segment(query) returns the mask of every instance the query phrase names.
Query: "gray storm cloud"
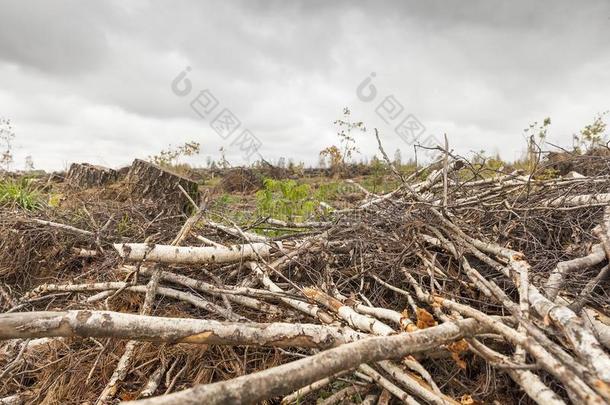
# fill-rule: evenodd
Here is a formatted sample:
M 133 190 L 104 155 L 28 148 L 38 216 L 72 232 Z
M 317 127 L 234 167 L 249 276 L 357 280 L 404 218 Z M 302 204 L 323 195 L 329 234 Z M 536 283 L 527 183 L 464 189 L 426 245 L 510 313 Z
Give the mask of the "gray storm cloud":
M 194 139 L 202 143 L 203 153 L 191 163 L 203 165 L 206 155 L 216 155 L 223 146 L 233 164 L 243 163 L 243 155 L 212 130 L 209 120 L 196 116 L 189 104 L 192 97 L 178 97 L 171 91 L 170 82 L 188 65 L 194 93 L 207 88 L 224 108 L 228 108 L 261 142 L 260 152 L 269 160 L 284 156 L 315 164 L 319 150 L 336 141 L 332 122 L 340 116 L 343 106 L 350 106 L 355 119 L 364 120 L 369 128 L 378 127 L 388 150 L 401 149 L 405 158 L 413 151 L 374 111 L 382 98 L 391 95 L 424 125 L 427 133 L 439 136 L 446 132 L 453 147 L 460 153 L 484 149 L 510 159 L 517 157 L 524 145 L 522 128 L 549 115 L 553 121 L 549 139 L 554 143 L 570 144 L 572 134 L 610 106 L 610 3 L 604 0 L 581 3 L 566 1 L 481 1 L 467 2 L 433 1 L 329 2 L 313 1 L 173 2 L 151 1 L 9 1 L 0 2 L 0 115 L 12 119 L 17 133 L 16 146 L 17 167 L 30 154 L 38 168 L 53 169 L 81 159 L 117 167 L 135 158 L 149 155 L 169 145 Z M 358 99 L 355 88 L 373 71 L 376 75 L 372 82 L 380 95 L 370 104 Z M 375 144 L 370 135 L 358 136 L 361 151 L 369 156 L 375 153 Z

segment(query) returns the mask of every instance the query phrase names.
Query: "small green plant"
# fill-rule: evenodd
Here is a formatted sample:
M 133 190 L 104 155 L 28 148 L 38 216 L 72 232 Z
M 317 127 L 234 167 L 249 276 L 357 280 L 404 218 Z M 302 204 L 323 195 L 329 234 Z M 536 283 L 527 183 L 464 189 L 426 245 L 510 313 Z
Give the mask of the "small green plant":
M 235 203 L 239 200 L 238 199 L 230 194 L 224 193 L 223 193 L 212 203 L 210 208 L 212 208 L 215 210 L 219 211 L 223 211 L 227 209 L 230 205 Z
M 342 192 L 342 187 L 343 183 L 335 182 L 329 182 L 327 183 L 323 183 L 319 184 L 315 193 L 315 200 L 327 202 L 337 199 Z
M 13 161 L 12 146 L 12 142 L 15 137 L 15 133 L 9 119 L 0 118 L 0 169 L 8 172 Z
M 51 193 L 49 196 L 48 201 L 47 203 L 49 207 L 54 208 L 56 208 L 60 206 L 62 201 L 66 197 L 61 193 Z
M 341 163 L 344 165 L 352 158 L 353 154 L 359 152 L 355 144 L 355 140 L 352 135 L 352 131 L 357 130 L 362 132 L 366 132 L 366 128 L 361 120 L 355 122 L 351 120 L 351 110 L 346 106 L 343 110 L 343 118 L 335 121 L 334 124 L 338 125 L 339 129 L 337 133 L 338 136 L 343 149 L 341 153 L 343 159 Z
M 344 159 L 342 154 L 338 147 L 333 145 L 324 149 L 319 152 L 319 156 L 325 167 L 328 166 L 333 174 L 334 175 L 338 174 L 342 167 L 342 163 Z M 328 165 L 325 163 L 328 158 Z
M 545 142 L 547 135 L 549 126 L 551 125 L 551 121 L 550 117 L 546 117 L 540 125 L 537 121 L 529 125 L 529 128 L 524 129 L 524 133 L 528 138 L 528 144 L 526 161 L 527 159 L 528 172 L 533 173 L 540 162 L 541 156 L 541 150 L 540 146 Z
M 536 179 L 541 180 L 549 180 L 554 179 L 558 177 L 560 173 L 559 171 L 553 168 L 545 168 L 543 171 L 536 176 Z
M 574 135 L 575 147 L 576 150 L 581 151 L 583 147 L 587 150 L 591 150 L 599 146 L 604 142 L 605 138 L 606 123 L 604 122 L 604 118 L 608 111 L 606 111 L 596 116 L 592 124 L 590 124 L 585 126 L 580 132 L 580 136 Z
M 311 190 L 309 185 L 305 184 L 300 184 L 293 180 L 282 180 L 266 179 L 263 184 L 263 189 L 257 192 L 257 211 L 259 215 L 272 217 L 279 219 L 292 221 L 305 219 L 313 213 L 318 203 L 315 199 L 311 197 Z
M 129 223 L 131 222 L 129 216 L 126 214 L 124 214 L 121 219 L 117 222 L 116 227 L 117 233 L 122 236 L 126 234 L 130 228 L 131 224 Z
M 337 137 L 338 135 L 341 147 L 333 145 L 328 147 L 319 152 L 320 164 L 326 166 L 326 161 L 328 158 L 328 166 L 332 171 L 334 176 L 343 170 L 352 158 L 355 152 L 359 154 L 354 137 L 352 135 L 352 131 L 356 131 L 366 132 L 366 127 L 362 121 L 351 121 L 351 111 L 347 106 L 343 110 L 343 118 L 334 121 L 334 124 L 338 126 Z
M 399 148 L 398 147 L 395 151 L 394 156 L 394 161 L 393 163 L 396 168 L 400 171 L 402 167 L 402 156 L 401 152 Z
M 174 165 L 179 157 L 186 156 L 190 156 L 199 154 L 200 150 L 200 144 L 197 142 L 191 141 L 193 142 L 186 142 L 185 144 L 175 148 L 171 148 L 171 146 L 167 149 L 161 151 L 158 155 L 149 156 L 149 161 L 160 166 L 166 167 L 170 167 Z
M 369 184 L 368 183 L 369 189 L 372 193 L 377 193 L 382 185 L 383 183 L 384 176 L 386 172 L 386 167 L 382 161 L 374 155 L 371 160 L 370 164 L 372 171 L 372 175 L 371 180 Z
M 25 170 L 28 171 L 33 171 L 35 170 L 34 163 L 33 159 L 31 155 L 29 155 L 25 157 Z
M 43 207 L 42 197 L 40 192 L 33 184 L 33 179 L 23 177 L 19 180 L 7 179 L 0 180 L 0 206 L 17 207 L 29 211 L 37 210 Z
M 231 166 L 230 162 L 226 159 L 226 155 L 224 147 L 220 147 L 219 150 L 221 156 L 219 161 L 218 163 L 218 167 L 222 169 L 227 169 L 231 167 Z

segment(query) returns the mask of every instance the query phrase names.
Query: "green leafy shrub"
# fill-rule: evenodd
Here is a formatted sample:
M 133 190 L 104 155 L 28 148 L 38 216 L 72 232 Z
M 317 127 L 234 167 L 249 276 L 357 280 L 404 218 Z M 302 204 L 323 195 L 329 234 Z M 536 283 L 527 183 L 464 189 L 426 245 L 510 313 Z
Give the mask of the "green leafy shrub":
M 41 194 L 33 184 L 33 179 L 27 178 L 22 178 L 18 180 L 8 179 L 0 179 L 0 206 L 19 207 L 25 210 L 32 211 L 42 208 L 43 204 Z
M 320 183 L 317 187 L 315 194 L 315 199 L 319 201 L 329 202 L 334 200 L 338 198 L 343 191 L 342 186 L 345 184 L 337 182 L 329 182 L 327 183 Z
M 597 115 L 592 123 L 584 127 L 580 132 L 580 136 L 574 135 L 573 136 L 575 144 L 575 148 L 579 151 L 586 150 L 592 150 L 604 144 L 606 140 L 605 132 L 606 132 L 607 125 L 604 120 L 604 118 L 610 111 L 606 111 Z
M 148 159 L 150 162 L 181 175 L 189 177 L 192 173 L 191 166 L 186 163 L 178 163 L 178 160 L 182 157 L 187 157 L 197 155 L 200 153 L 200 143 L 193 141 L 187 142 L 180 146 L 173 148 L 171 146 L 155 155 L 149 156 Z
M 288 220 L 292 221 L 305 219 L 313 213 L 318 203 L 312 196 L 310 186 L 306 184 L 300 184 L 293 180 L 283 180 L 265 179 L 263 185 L 263 189 L 257 192 L 257 210 L 259 215 L 264 216 L 269 216 L 278 219 Z

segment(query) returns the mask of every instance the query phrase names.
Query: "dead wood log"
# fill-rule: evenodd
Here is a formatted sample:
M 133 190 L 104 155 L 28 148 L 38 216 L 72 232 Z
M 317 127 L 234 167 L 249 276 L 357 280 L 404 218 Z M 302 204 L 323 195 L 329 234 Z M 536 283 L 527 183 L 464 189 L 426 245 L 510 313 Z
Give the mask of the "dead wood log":
M 140 397 L 144 397 L 143 398 L 152 396 L 160 385 L 162 378 L 165 373 L 167 364 L 163 360 L 161 364 L 149 378 L 148 382 L 146 384 L 140 394 Z
M 610 362 L 607 355 L 596 338 L 584 325 L 582 321 L 575 313 L 565 306 L 556 305 L 543 296 L 535 286 L 529 285 L 527 298 L 536 315 L 547 322 L 551 322 L 569 341 L 579 358 L 592 372 L 581 376 L 591 385 L 588 386 L 568 369 L 561 361 L 549 353 L 544 346 L 551 342 L 548 338 L 524 319 L 519 319 L 520 324 L 528 328 L 528 333 L 536 332 L 538 342 L 526 340 L 520 333 L 515 334 L 510 330 L 495 329 L 516 344 L 525 347 L 527 351 L 539 360 L 541 365 L 569 388 L 572 394 L 578 396 L 581 400 L 602 403 L 602 398 L 596 395 L 596 392 L 605 398 L 610 396 L 606 389 L 610 371 Z M 477 249 L 497 256 L 508 262 L 507 266 L 503 268 L 505 275 L 513 279 L 515 284 L 519 285 L 521 272 L 530 267 L 522 254 L 513 250 L 472 238 L 465 234 L 453 224 L 447 221 L 445 223 Z M 462 307 L 463 313 L 470 317 L 472 308 Z M 450 300 L 441 300 L 440 304 L 446 305 Z
M 140 405 L 178 405 L 199 404 L 256 403 L 266 399 L 286 395 L 301 387 L 306 386 L 343 370 L 355 368 L 362 364 L 393 358 L 398 358 L 432 349 L 440 345 L 488 331 L 487 327 L 471 319 L 467 319 L 437 326 L 411 333 L 403 333 L 391 336 L 373 337 L 344 345 L 295 361 L 279 366 L 221 382 L 203 385 L 172 394 L 128 403 Z
M 152 245 L 144 243 L 126 243 L 124 244 L 114 244 L 114 247 L 121 257 L 129 261 L 141 261 L 145 259 L 150 262 L 181 264 L 224 263 L 255 259 L 259 257 L 267 257 L 272 253 L 273 249 L 272 245 L 265 243 L 255 243 L 222 248 L 212 246 L 200 247 L 182 247 L 167 245 Z M 276 247 L 281 248 L 281 244 L 276 244 Z
M 436 304 L 457 312 L 464 316 L 476 318 L 479 322 L 487 324 L 495 331 L 499 333 L 514 345 L 524 347 L 539 363 L 544 368 L 552 374 L 577 396 L 590 402 L 599 404 L 603 403 L 602 398 L 596 395 L 595 391 L 582 380 L 577 373 L 572 370 L 569 365 L 565 364 L 550 351 L 551 347 L 546 347 L 546 341 L 541 344 L 535 339 L 528 339 L 526 334 L 520 330 L 516 330 L 497 320 L 467 305 L 458 303 L 450 299 L 446 299 L 438 296 L 433 297 L 423 292 L 411 275 L 406 274 L 407 278 L 417 292 L 419 297 L 425 301 L 429 302 L 433 299 Z M 517 305 L 513 303 L 508 309 L 514 309 Z M 522 325 L 527 325 L 522 318 L 520 320 Z
M 390 361 L 385 360 L 378 363 L 378 365 L 410 392 L 425 400 L 426 402 L 437 405 L 459 405 L 459 403 L 448 396 L 441 393 L 434 392 L 432 388 L 417 378 L 408 373 L 404 372 L 399 366 Z
M 539 377 L 531 371 L 524 370 L 520 370 L 511 366 L 504 368 L 504 369 L 514 381 L 518 383 L 530 397 L 540 405 L 545 405 L 549 404 L 556 405 L 566 404 L 560 397 L 547 386 L 543 384 Z M 470 339 L 469 343 L 476 351 L 476 353 L 489 360 L 493 361 L 496 366 L 508 362 L 508 358 L 499 353 L 492 350 L 475 339 Z
M 0 340 L 28 338 L 57 337 L 105 337 L 143 341 L 202 344 L 229 345 L 244 345 L 282 347 L 304 347 L 324 349 L 348 343 L 365 337 L 347 328 L 309 324 L 222 322 L 210 320 L 159 317 L 104 311 L 75 310 L 77 311 L 9 313 L 0 315 Z

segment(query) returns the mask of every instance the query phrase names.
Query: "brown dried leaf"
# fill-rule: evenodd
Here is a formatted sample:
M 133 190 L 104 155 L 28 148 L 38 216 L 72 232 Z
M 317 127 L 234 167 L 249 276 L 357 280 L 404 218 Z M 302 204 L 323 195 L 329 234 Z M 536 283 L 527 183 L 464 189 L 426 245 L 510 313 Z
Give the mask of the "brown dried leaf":
M 480 405 L 483 403 L 479 401 L 473 399 L 471 395 L 466 395 L 465 393 L 460 399 L 460 403 L 463 405 Z
M 423 329 L 435 326 L 437 325 L 437 322 L 435 321 L 433 316 L 426 310 L 418 307 L 417 310 L 416 314 L 417 318 L 417 326 L 419 329 Z
M 447 345 L 447 349 L 451 352 L 451 357 L 461 369 L 466 369 L 467 364 L 462 358 L 462 354 L 468 350 L 468 343 L 463 339 L 455 342 Z
M 131 401 L 136 400 L 138 396 L 137 393 L 131 392 L 121 393 L 120 397 L 122 401 Z

